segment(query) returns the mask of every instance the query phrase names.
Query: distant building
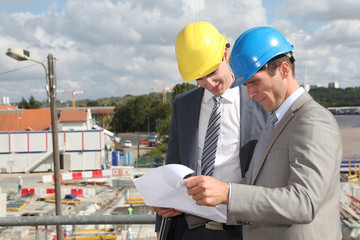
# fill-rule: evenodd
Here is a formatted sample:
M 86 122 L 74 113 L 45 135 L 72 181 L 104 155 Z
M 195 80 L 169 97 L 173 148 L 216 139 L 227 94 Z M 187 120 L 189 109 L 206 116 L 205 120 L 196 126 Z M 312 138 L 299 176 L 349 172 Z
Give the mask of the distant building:
M 105 116 L 114 115 L 115 106 L 106 107 L 102 106 L 100 107 L 85 107 L 67 108 L 59 107 L 57 108 L 58 112 L 59 113 L 64 110 L 74 109 L 79 110 L 86 110 L 90 109 L 91 113 L 92 119 L 98 120 Z
M 339 88 L 339 83 L 337 82 L 331 82 L 328 84 L 328 88 L 337 88 L 335 89 Z
M 6 110 L 17 109 L 17 106 L 4 105 L 0 105 L 0 110 Z
M 309 92 L 310 89 L 310 85 L 306 82 L 308 82 L 307 73 L 307 69 L 305 66 L 304 74 L 304 78 L 302 87 L 303 87 L 306 92 Z
M 308 84 L 304 85 L 299 85 L 302 87 L 303 87 L 306 92 L 309 92 L 310 88 L 310 85 Z
M 90 109 L 87 110 L 83 109 L 77 110 L 79 109 L 63 109 L 60 114 L 59 123 L 59 129 L 62 130 L 66 131 L 81 130 L 91 130 L 92 128 L 92 124 L 91 113 Z
M 3 96 L 2 104 L 5 105 L 10 106 L 10 98 L 8 97 Z
M 19 109 L 7 110 L 0 110 L 0 172 L 36 172 L 53 170 L 53 158 L 51 123 L 51 116 L 50 109 Z M 107 137 L 104 132 L 104 129 L 92 129 L 93 125 L 90 110 L 85 110 L 67 109 L 60 112 L 58 137 L 60 160 L 60 169 L 74 171 L 101 170 L 105 159 L 105 145 Z
M 0 110 L 4 110 L 17 109 L 17 106 L 11 106 L 10 103 L 10 98 L 8 97 L 4 97 L 3 95 L 2 102 L 1 104 L 0 102 Z
M 317 88 L 319 88 L 323 86 L 321 84 L 317 84 L 315 85 L 310 85 L 310 89 Z
M 0 110 L 0 132 L 17 131 L 36 131 L 51 130 L 51 115 L 49 109 L 7 109 L 5 110 Z

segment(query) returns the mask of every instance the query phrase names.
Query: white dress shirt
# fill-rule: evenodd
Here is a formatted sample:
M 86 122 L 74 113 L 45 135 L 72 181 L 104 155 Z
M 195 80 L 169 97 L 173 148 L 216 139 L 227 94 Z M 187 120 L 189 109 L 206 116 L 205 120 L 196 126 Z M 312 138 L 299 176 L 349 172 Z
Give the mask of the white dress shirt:
M 229 183 L 232 182 L 239 183 L 242 178 L 241 173 L 239 157 L 240 147 L 240 100 L 239 87 L 234 87 L 236 88 L 229 89 L 223 94 L 220 101 L 221 117 L 221 124 L 214 168 L 213 177 L 221 181 Z M 212 98 L 214 95 L 209 91 L 205 89 L 201 105 L 199 124 L 198 145 L 197 164 L 198 162 L 197 175 L 201 175 L 201 163 L 204 141 L 210 116 L 215 103 Z
M 274 111 L 277 117 L 278 121 L 275 124 L 275 128 L 279 122 L 283 117 L 293 103 L 305 92 L 304 88 L 300 87 L 294 92 L 281 104 L 279 108 Z

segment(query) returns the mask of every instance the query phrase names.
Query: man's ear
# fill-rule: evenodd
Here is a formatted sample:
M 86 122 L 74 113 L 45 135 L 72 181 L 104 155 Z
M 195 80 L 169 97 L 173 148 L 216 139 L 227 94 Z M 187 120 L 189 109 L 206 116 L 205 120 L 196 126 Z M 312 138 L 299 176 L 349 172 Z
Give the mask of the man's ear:
M 226 61 L 227 64 L 229 60 L 229 53 L 227 48 L 225 47 L 224 53 L 224 57 Z
M 282 62 L 279 67 L 280 73 L 282 77 L 283 78 L 287 78 L 289 76 L 290 72 L 290 67 L 288 63 L 286 62 Z

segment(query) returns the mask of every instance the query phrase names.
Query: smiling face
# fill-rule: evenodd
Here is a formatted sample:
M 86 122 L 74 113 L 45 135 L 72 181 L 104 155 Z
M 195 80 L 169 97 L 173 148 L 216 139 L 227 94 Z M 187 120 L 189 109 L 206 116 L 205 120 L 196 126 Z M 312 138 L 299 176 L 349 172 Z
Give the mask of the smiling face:
M 276 110 L 285 100 L 288 97 L 299 87 L 295 80 L 290 73 L 289 65 L 284 61 L 276 70 L 275 74 L 272 77 L 267 70 L 263 70 L 259 71 L 252 76 L 248 81 L 243 84 L 247 86 L 248 94 L 249 98 L 254 99 L 262 105 L 266 111 L 270 112 Z
M 223 94 L 227 89 L 229 89 L 233 82 L 234 81 L 233 76 L 230 71 L 228 65 L 227 67 L 228 57 L 229 57 L 227 49 L 225 49 L 223 59 L 218 68 L 213 72 L 203 77 L 196 80 L 198 85 L 208 90 L 214 94 L 214 95 L 219 96 Z

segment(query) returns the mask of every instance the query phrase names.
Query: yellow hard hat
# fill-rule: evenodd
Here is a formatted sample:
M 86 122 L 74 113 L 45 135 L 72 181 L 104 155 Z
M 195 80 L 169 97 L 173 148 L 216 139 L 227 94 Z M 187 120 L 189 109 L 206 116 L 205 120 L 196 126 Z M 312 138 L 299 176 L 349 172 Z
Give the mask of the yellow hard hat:
M 226 43 L 226 38 L 218 32 L 218 30 L 211 24 L 207 22 L 195 22 L 189 24 L 183 29 L 178 34 L 175 45 L 175 50 L 180 74 L 185 81 L 191 81 L 207 75 L 211 73 L 217 69 L 222 61 Z

